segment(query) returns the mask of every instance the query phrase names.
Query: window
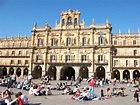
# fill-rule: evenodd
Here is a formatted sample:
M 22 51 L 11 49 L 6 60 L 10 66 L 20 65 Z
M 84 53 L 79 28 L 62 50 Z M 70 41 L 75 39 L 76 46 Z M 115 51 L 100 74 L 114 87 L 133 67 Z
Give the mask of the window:
M 13 47 L 15 47 L 15 43 L 13 43 Z
M 31 44 L 27 43 L 27 47 L 31 46 L 29 45 Z
M 114 40 L 114 45 L 117 45 L 117 40 Z
M 66 55 L 66 62 L 69 61 L 70 61 L 70 55 Z
M 7 51 L 6 54 L 6 56 L 9 56 L 9 51 Z
M 14 60 L 11 60 L 11 64 L 14 64 Z
M 123 45 L 126 45 L 126 40 L 123 40 Z
M 86 55 L 82 55 L 81 58 L 82 61 L 86 61 Z
M 28 64 L 28 60 L 25 60 L 25 64 Z
M 126 67 L 128 64 L 128 60 L 126 60 Z
M 29 51 L 26 51 L 26 56 L 29 56 L 30 52 L 29 54 Z
M 15 51 L 12 51 L 12 56 L 16 55 L 15 54 Z
M 72 18 L 70 17 L 68 17 L 68 25 L 72 25 Z
M 62 22 L 62 26 L 66 25 L 65 24 L 65 19 L 63 19 Z
M 56 60 L 55 55 L 52 55 L 50 56 L 51 58 L 50 57 L 51 61 L 55 61 Z
M 134 60 L 134 66 L 138 65 L 138 64 L 137 60 Z
M 102 37 L 98 37 L 98 42 L 99 46 L 101 44 L 103 44 L 103 38 Z
M 138 55 L 137 54 L 137 50 L 134 50 L 134 56 Z
M 7 47 L 10 47 L 10 43 L 9 44 L 8 42 Z
M 21 60 L 18 60 L 18 64 L 21 64 Z
M 74 25 L 77 25 L 77 18 L 75 18 L 74 23 Z
M 117 55 L 117 49 L 114 50 L 114 55 Z
M 41 55 L 37 55 L 36 58 L 37 62 L 39 60 L 42 60 L 42 56 Z
M 43 45 L 43 39 L 39 38 L 38 41 L 38 46 Z
M 118 60 L 114 60 L 114 65 L 118 65 Z
M 22 54 L 21 50 L 20 52 L 19 50 L 19 56 L 23 55 Z
M 133 40 L 133 45 L 136 45 L 136 40 Z
M 86 43 L 86 37 L 83 37 L 82 40 L 82 45 L 83 47 Z
M 2 56 L 2 52 L 0 50 L 0 56 Z
M 71 38 L 67 38 L 66 41 L 66 46 L 69 46 L 71 43 Z
M 51 46 L 54 46 L 56 41 L 55 42 L 55 38 L 52 38 L 51 42 Z
M 103 55 L 98 55 L 98 61 L 103 61 Z
M 20 47 L 22 47 L 22 43 L 20 43 Z

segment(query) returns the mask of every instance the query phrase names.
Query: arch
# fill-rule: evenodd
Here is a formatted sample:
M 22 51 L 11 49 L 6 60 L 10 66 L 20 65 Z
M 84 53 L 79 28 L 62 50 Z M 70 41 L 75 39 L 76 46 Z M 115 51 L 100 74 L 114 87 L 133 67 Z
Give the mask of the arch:
M 50 66 L 47 73 L 46 73 L 51 79 L 56 80 L 56 67 L 54 66 Z
M 103 78 L 105 78 L 105 68 L 101 66 L 100 66 L 96 68 L 96 77 L 100 79 Z
M 10 68 L 9 73 L 9 75 L 13 75 L 14 73 L 14 69 L 12 68 Z
M 18 68 L 17 67 L 16 74 L 18 77 L 21 76 L 21 70 L 22 69 Z
M 115 80 L 120 80 L 120 74 L 119 70 L 114 70 L 113 72 L 113 76 L 112 77 L 117 79 Z
M 68 17 L 68 25 L 72 25 L 72 18 L 70 17 Z
M 25 76 L 28 76 L 28 70 L 29 72 L 28 68 L 25 68 L 23 72 L 24 77 Z
M 64 67 L 61 69 L 60 80 L 66 80 L 66 77 L 68 77 L 68 80 L 71 80 L 72 76 L 75 80 L 75 70 L 70 66 L 66 66 L 68 67 Z
M 89 72 L 88 74 L 89 71 L 87 67 L 85 66 L 84 66 L 80 68 L 79 72 L 79 76 L 84 79 L 86 79 L 90 76 L 88 76 Z
M 5 67 L 1 70 L 3 71 L 2 74 L 4 76 L 8 75 L 7 74 L 7 68 Z
M 130 72 L 128 70 L 124 70 L 123 73 L 123 79 L 127 79 L 126 80 L 130 79 Z
M 134 70 L 133 73 L 133 78 L 135 78 L 136 79 L 140 77 L 140 72 L 138 70 Z
M 74 25 L 77 25 L 78 22 L 76 17 L 74 20 Z
M 62 19 L 62 26 L 66 25 L 65 24 L 65 19 Z
M 42 74 L 42 67 L 40 65 L 36 65 L 38 66 L 35 66 L 33 71 L 32 74 L 33 78 L 36 79 L 41 78 Z

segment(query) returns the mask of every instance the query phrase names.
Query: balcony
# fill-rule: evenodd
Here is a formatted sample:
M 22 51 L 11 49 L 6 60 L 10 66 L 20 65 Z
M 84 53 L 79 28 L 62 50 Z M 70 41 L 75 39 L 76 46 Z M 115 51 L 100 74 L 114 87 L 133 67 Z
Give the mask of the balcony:
M 39 59 L 33 59 L 33 61 L 32 59 L 33 63 L 38 64 L 43 64 L 44 62 L 44 60 L 43 59 L 37 60 Z
M 80 59 L 75 59 L 71 60 L 70 58 L 70 60 L 62 59 L 50 60 L 52 59 L 47 59 L 47 63 L 53 65 L 87 65 L 85 66 L 91 65 L 91 60 L 89 59 L 85 61 L 83 61 Z
M 113 65 L 113 68 L 116 69 L 140 69 L 140 66 L 139 65 L 129 64 L 128 65 L 122 64 L 121 63 L 117 65 Z
M 99 65 L 108 65 L 108 60 L 104 59 L 105 60 L 100 61 L 97 59 L 98 60 L 94 60 L 94 64 Z

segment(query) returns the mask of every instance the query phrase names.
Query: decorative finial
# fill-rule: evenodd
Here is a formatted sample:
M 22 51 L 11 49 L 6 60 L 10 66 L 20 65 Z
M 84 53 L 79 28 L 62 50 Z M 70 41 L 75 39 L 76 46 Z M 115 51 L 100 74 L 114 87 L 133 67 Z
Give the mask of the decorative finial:
M 20 32 L 18 35 L 18 38 L 20 38 Z
M 84 18 L 83 20 L 82 18 L 82 23 L 85 24 Z
M 94 26 L 94 19 L 92 19 L 92 23 Z
M 35 21 L 34 25 L 33 30 L 35 30 L 37 26 L 37 23 Z
M 106 24 L 109 24 L 109 21 L 107 17 L 106 20 Z
M 130 29 L 128 29 L 128 33 L 130 36 Z
M 46 25 L 48 28 L 48 22 L 46 20 Z
M 119 28 L 119 34 L 121 34 L 121 30 Z
M 58 25 L 58 20 L 56 20 L 56 25 Z

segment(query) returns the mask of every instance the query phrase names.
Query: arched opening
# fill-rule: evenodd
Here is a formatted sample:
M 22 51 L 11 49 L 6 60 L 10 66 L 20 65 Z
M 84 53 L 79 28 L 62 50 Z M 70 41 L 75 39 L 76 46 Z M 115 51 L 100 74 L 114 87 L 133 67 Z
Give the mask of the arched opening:
M 36 67 L 35 65 L 34 71 L 32 73 L 33 78 L 36 79 L 41 78 L 42 74 L 42 70 L 41 66 L 37 65 Z
M 65 24 L 65 19 L 62 19 L 62 26 L 66 25 Z
M 72 18 L 70 17 L 68 17 L 68 25 L 72 25 Z
M 74 25 L 77 25 L 78 22 L 76 17 L 74 20 Z
M 63 67 L 61 70 L 61 72 L 60 77 L 61 75 L 60 79 L 62 80 L 66 80 L 66 77 L 68 77 L 68 80 L 71 80 L 72 76 L 75 80 L 75 70 L 71 67 Z
M 105 80 L 105 71 L 104 67 L 100 66 L 96 68 L 96 77 L 99 79 L 104 78 Z
M 124 70 L 123 73 L 123 79 L 127 79 L 126 80 L 130 79 L 130 72 L 128 70 Z
M 52 80 L 56 80 L 56 67 L 54 66 L 50 66 L 48 70 L 47 74 Z
M 138 70 L 134 70 L 133 73 L 133 78 L 138 79 L 140 76 L 140 72 Z
M 114 70 L 113 73 L 113 78 L 116 78 L 116 80 L 120 80 L 120 72 L 118 70 Z
M 28 69 L 26 67 L 23 72 L 24 77 L 25 76 L 28 76 Z
M 3 69 L 3 76 L 6 76 L 7 74 L 7 68 L 5 66 Z
M 14 73 L 14 69 L 12 68 L 10 68 L 9 73 L 9 75 L 13 75 Z
M 21 76 L 21 69 L 19 67 L 16 71 L 16 74 L 18 77 Z
M 88 77 L 88 73 L 89 71 L 87 67 L 85 66 L 84 66 L 80 68 L 79 75 L 82 79 L 87 79 Z

